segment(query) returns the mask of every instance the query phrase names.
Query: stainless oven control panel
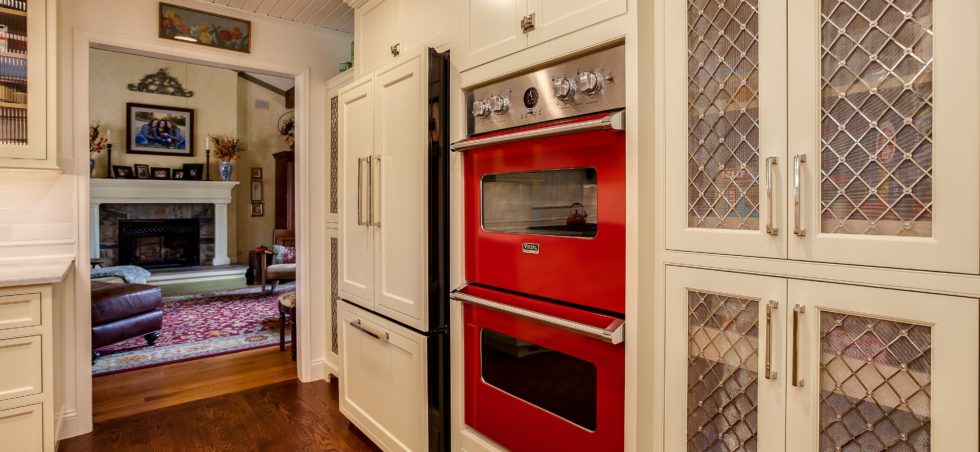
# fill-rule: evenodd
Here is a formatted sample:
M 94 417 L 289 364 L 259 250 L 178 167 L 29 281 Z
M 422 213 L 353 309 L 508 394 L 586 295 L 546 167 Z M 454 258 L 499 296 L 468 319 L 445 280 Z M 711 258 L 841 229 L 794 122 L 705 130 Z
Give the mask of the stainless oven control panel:
M 532 72 L 521 74 L 466 91 L 466 100 L 471 109 L 468 124 L 468 136 L 567 118 L 625 107 L 625 53 L 623 44 L 615 47 L 561 62 Z

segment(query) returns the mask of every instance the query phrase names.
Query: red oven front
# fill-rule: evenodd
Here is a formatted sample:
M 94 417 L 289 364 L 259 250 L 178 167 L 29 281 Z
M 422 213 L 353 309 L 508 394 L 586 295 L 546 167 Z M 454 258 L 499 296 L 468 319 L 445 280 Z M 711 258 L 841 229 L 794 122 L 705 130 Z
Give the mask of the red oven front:
M 576 450 L 589 451 L 616 451 L 624 449 L 624 346 L 622 342 L 622 319 L 480 287 L 468 286 L 452 296 L 463 303 L 465 423 L 512 451 Z
M 565 130 L 598 121 L 610 115 L 600 114 L 561 123 L 508 132 L 501 136 L 539 135 L 543 137 L 482 146 L 467 150 L 464 158 L 465 197 L 466 280 L 470 282 L 617 313 L 624 313 L 625 283 L 625 132 L 611 128 L 549 136 L 548 129 Z

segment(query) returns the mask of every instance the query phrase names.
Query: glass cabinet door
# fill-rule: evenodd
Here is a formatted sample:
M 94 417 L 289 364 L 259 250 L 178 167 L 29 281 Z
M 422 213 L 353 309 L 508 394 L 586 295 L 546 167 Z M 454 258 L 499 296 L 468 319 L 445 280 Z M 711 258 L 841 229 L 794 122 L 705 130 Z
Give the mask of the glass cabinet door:
M 980 183 L 980 140 L 975 130 L 980 122 L 980 72 L 976 55 L 980 54 L 980 38 L 976 25 L 980 19 L 975 0 L 809 0 L 789 2 L 789 39 L 789 187 L 790 257 L 796 259 L 977 274 L 980 270 L 980 240 L 976 231 L 980 225 Z
M 46 70 L 46 31 L 45 0 L 19 0 L 3 2 L 0 6 L 0 159 L 23 160 L 43 160 L 47 158 L 46 139 L 46 93 L 47 89 Z
M 794 451 L 915 451 L 978 450 L 978 395 L 978 300 L 890 290 L 792 280 L 789 284 L 790 320 L 787 329 L 787 438 L 794 438 Z
M 784 447 L 785 350 L 784 346 L 786 279 L 675 267 L 667 267 L 666 326 L 666 451 L 783 451 Z
M 785 219 L 781 208 L 786 126 L 785 112 L 786 76 L 785 2 L 766 0 L 674 0 L 667 3 L 666 33 L 667 181 L 667 246 L 672 249 L 770 257 L 785 257 Z

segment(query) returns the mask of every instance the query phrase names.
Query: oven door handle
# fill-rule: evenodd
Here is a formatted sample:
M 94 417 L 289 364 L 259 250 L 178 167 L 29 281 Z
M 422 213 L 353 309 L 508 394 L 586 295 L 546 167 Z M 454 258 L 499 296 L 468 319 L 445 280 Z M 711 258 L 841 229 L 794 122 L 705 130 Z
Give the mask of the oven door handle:
M 563 135 L 598 130 L 625 130 L 625 111 L 621 110 L 610 114 L 601 118 L 584 121 L 561 124 L 553 126 L 482 138 L 469 139 L 453 143 L 450 147 L 452 151 L 458 152 L 480 147 L 502 144 Z
M 457 292 L 452 294 L 451 298 L 462 302 L 480 306 L 489 309 L 498 311 L 518 317 L 542 323 L 578 334 L 596 339 L 612 344 L 621 344 L 624 340 L 624 320 L 615 318 L 605 329 L 545 314 L 466 294 Z

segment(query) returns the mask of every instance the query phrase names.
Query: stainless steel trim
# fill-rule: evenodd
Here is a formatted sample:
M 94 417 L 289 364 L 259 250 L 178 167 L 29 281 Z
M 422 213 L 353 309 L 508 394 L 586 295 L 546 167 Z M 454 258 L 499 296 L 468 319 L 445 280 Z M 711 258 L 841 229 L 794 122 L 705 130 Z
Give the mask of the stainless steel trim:
M 376 191 L 374 177 L 375 175 L 374 160 L 377 159 L 377 169 L 379 173 L 378 178 L 378 182 L 381 183 L 381 176 L 380 174 L 382 161 L 380 156 L 372 156 L 370 158 L 372 163 L 369 165 L 371 185 L 371 192 L 372 194 L 370 203 L 371 209 L 370 215 L 371 221 L 371 226 L 381 227 L 380 214 L 381 195 L 379 186 Z
M 361 324 L 361 320 L 357 319 L 356 321 L 349 322 L 350 326 L 376 339 L 386 341 L 390 339 L 389 333 L 385 332 L 383 338 L 380 333 L 376 333 L 368 329 Z
M 766 191 L 766 198 L 768 205 L 767 223 L 766 230 L 768 235 L 778 236 L 778 228 L 774 226 L 774 212 L 775 206 L 773 200 L 773 176 L 772 178 L 773 167 L 778 164 L 778 157 L 768 157 L 766 160 L 766 182 L 767 186 Z
M 357 169 L 357 225 L 362 226 L 369 226 L 368 221 L 362 221 L 363 215 L 363 182 L 362 178 L 363 170 L 363 164 L 366 158 L 358 158 Z
M 806 154 L 799 154 L 794 157 L 794 234 L 801 237 L 806 236 L 806 228 L 802 224 L 801 191 L 801 163 L 806 163 Z
M 466 294 L 457 292 L 452 294 L 450 298 L 464 303 L 468 303 L 538 322 L 613 344 L 621 344 L 624 340 L 624 322 L 620 319 L 616 319 L 605 328 L 601 328 L 576 322 L 545 314 Z
M 793 310 L 793 333 L 792 356 L 792 371 L 791 382 L 793 386 L 802 388 L 804 385 L 804 380 L 799 378 L 799 371 L 798 367 L 799 357 L 798 349 L 799 345 L 799 318 L 801 314 L 805 313 L 805 305 L 796 304 Z
M 554 126 L 483 138 L 472 139 L 456 142 L 451 145 L 451 150 L 457 152 L 463 151 L 474 148 L 529 140 L 597 130 L 625 130 L 625 111 L 621 110 L 612 113 L 602 118 L 581 122 L 560 124 Z
M 777 378 L 777 372 L 771 370 L 772 364 L 772 312 L 778 308 L 778 301 L 774 300 L 770 300 L 766 306 L 766 328 L 765 373 L 765 379 L 776 380 Z

